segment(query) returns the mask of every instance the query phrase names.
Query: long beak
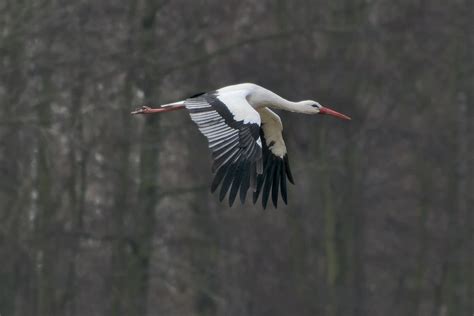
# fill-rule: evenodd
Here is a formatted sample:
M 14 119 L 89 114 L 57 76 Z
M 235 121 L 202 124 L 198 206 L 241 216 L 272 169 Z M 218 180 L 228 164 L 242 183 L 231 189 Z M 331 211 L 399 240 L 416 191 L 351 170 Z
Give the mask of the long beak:
M 166 112 L 175 111 L 175 110 L 184 109 L 185 107 L 184 105 L 180 104 L 179 105 L 175 105 L 158 108 L 151 108 L 146 106 L 142 106 L 142 107 L 130 113 L 133 115 L 140 114 L 149 114 Z
M 326 107 L 322 107 L 318 110 L 320 110 L 319 114 L 322 114 L 331 115 L 341 119 L 347 120 L 351 120 L 351 118 L 345 115 L 333 110 Z

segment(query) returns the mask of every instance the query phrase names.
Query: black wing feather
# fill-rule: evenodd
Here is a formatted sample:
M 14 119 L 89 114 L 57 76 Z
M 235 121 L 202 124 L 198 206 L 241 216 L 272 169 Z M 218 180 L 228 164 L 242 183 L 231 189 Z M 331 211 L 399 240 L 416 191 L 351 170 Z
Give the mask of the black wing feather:
M 236 169 L 236 164 L 231 164 L 228 169 L 227 172 L 227 173 L 222 183 L 221 190 L 219 196 L 219 200 L 222 201 L 227 193 L 234 178 Z
M 220 185 L 219 199 L 223 200 L 228 193 L 229 203 L 231 207 L 240 191 L 241 203 L 245 201 L 249 188 L 252 187 L 254 204 L 261 196 L 263 208 L 266 208 L 271 193 L 273 205 L 277 208 L 279 195 L 281 195 L 283 202 L 287 204 L 287 181 L 294 183 L 293 176 L 291 172 L 288 157 L 286 153 L 282 156 L 278 156 L 272 152 L 274 142 L 267 142 L 263 128 L 258 123 L 244 123 L 244 121 L 236 121 L 229 109 L 218 97 L 218 92 L 209 92 L 211 93 L 200 94 L 186 100 L 185 104 L 189 111 L 192 119 L 198 126 L 200 130 L 208 139 L 214 162 L 212 168 L 215 175 L 210 189 L 213 193 Z M 275 122 L 263 121 L 264 124 L 275 124 Z
M 287 191 L 286 178 L 286 174 L 284 164 L 281 169 L 280 167 L 280 177 L 279 175 L 280 180 L 281 194 L 283 200 L 286 205 L 287 203 Z
M 262 205 L 264 209 L 265 209 L 267 205 L 271 187 L 273 182 L 274 173 L 275 165 L 276 165 L 272 160 L 274 159 L 270 159 L 271 163 L 268 165 L 268 169 L 269 169 L 266 177 L 265 178 L 265 182 L 263 187 L 262 198 Z
M 241 182 L 243 178 L 243 169 L 245 166 L 245 162 L 239 162 L 238 165 L 232 184 L 229 195 L 229 205 L 232 206 L 234 202 L 238 192 L 239 191 Z
M 192 119 L 198 126 L 200 130 L 208 139 L 214 162 L 212 168 L 212 170 L 215 175 L 211 187 L 211 191 L 215 192 L 220 185 L 219 199 L 222 201 L 229 192 L 229 204 L 232 206 L 239 191 L 240 191 L 240 200 L 244 203 L 248 189 L 252 184 L 252 179 L 256 178 L 255 162 L 262 158 L 261 146 L 257 144 L 260 136 L 260 125 L 256 123 L 245 123 L 242 121 L 235 121 L 233 115 L 224 103 L 219 100 L 217 91 L 196 95 L 186 100 L 185 104 L 190 113 Z
M 222 168 L 218 170 L 215 175 L 213 181 L 211 185 L 211 191 L 213 194 L 224 178 L 226 174 L 228 169 L 226 168 Z
M 280 163 L 276 163 L 275 165 L 275 169 L 274 173 L 272 191 L 272 200 L 275 207 L 276 208 L 277 206 L 279 193 L 280 175 L 280 171 L 281 165 Z
M 289 163 L 288 155 L 286 155 L 285 154 L 284 159 L 285 172 L 287 176 L 289 181 L 293 184 L 294 184 L 294 180 L 292 175 Z
M 247 192 L 250 186 L 250 173 L 255 171 L 251 169 L 251 164 L 248 162 L 244 162 L 245 165 L 243 166 L 242 173 L 242 178 L 240 186 L 240 199 L 242 204 L 245 202 L 246 198 Z
M 292 183 L 294 183 L 289 164 L 288 155 L 286 154 L 282 157 L 274 155 L 269 146 L 273 145 L 272 143 L 268 144 L 264 134 L 263 129 L 261 129 L 260 133 L 262 141 L 262 151 L 264 167 L 263 174 L 258 175 L 256 190 L 253 195 L 254 205 L 262 193 L 262 206 L 266 208 L 271 190 L 272 194 L 272 201 L 274 206 L 277 207 L 279 194 L 281 194 L 282 199 L 286 205 L 287 203 L 287 179 Z

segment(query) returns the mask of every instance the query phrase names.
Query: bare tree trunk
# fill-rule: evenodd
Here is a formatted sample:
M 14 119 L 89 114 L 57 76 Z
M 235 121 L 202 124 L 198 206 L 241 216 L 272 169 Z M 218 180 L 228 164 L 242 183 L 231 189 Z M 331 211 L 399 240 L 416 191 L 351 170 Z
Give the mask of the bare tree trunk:
M 50 74 L 46 74 L 42 79 L 43 84 L 42 93 L 43 101 L 37 107 L 37 116 L 40 123 L 40 131 L 37 143 L 37 184 L 36 184 L 38 195 L 37 204 L 38 212 L 36 216 L 36 241 L 37 249 L 36 253 L 37 277 L 37 315 L 56 315 L 58 305 L 57 298 L 58 288 L 55 282 L 57 246 L 55 242 L 54 234 L 57 232 L 57 228 L 55 204 L 53 200 L 53 181 L 52 167 L 53 159 L 49 151 L 48 136 L 51 123 L 51 114 L 50 103 L 52 90 Z
M 459 188 L 457 202 L 461 218 L 460 229 L 462 231 L 461 244 L 463 245 L 459 252 L 459 260 L 462 265 L 461 269 L 462 273 L 460 277 L 463 282 L 463 288 L 460 292 L 460 306 L 466 306 L 460 312 L 470 315 L 474 315 L 474 254 L 474 218 L 473 214 L 474 194 L 474 127 L 473 122 L 474 116 L 473 103 L 474 97 L 472 87 L 474 80 L 473 66 L 474 40 L 470 28 L 474 14 L 474 5 L 472 1 L 465 0 L 463 4 L 470 13 L 465 15 L 460 24 L 460 32 L 466 40 L 462 46 L 461 55 L 458 62 L 458 85 L 459 89 L 457 97 L 458 107 L 458 174 Z M 466 67 L 471 67 L 471 71 L 466 71 Z
M 112 264 L 112 297 L 108 315 L 148 315 L 148 293 L 150 278 L 149 272 L 153 247 L 153 242 L 155 226 L 155 211 L 158 200 L 158 149 L 156 145 L 159 141 L 159 116 L 145 117 L 145 124 L 140 136 L 141 143 L 139 169 L 138 203 L 135 208 L 126 209 L 129 204 L 128 196 L 130 192 L 129 159 L 130 145 L 126 140 L 118 151 L 122 161 L 120 165 L 119 193 L 114 204 L 116 209 L 115 230 L 116 237 L 113 245 Z M 156 59 L 154 34 L 155 16 L 158 9 L 156 1 L 149 0 L 142 3 L 141 16 L 138 20 L 141 26 L 138 30 L 138 47 L 139 54 L 136 59 L 145 62 L 137 73 L 141 72 L 143 76 L 139 82 L 147 101 L 151 101 L 156 99 L 157 82 L 156 77 L 157 71 L 156 67 L 151 67 L 144 61 Z M 127 102 L 131 101 L 131 83 L 133 70 L 130 70 L 125 85 L 125 98 Z M 130 129 L 128 110 L 123 115 L 124 126 L 122 132 L 125 140 Z M 135 5 L 131 6 L 131 16 L 134 17 Z M 128 215 L 124 212 L 134 212 Z
M 34 142 L 27 136 L 30 129 L 22 129 L 23 121 L 17 117 L 25 109 L 31 110 L 30 104 L 25 104 L 21 100 L 28 83 L 26 76 L 27 63 L 25 41 L 27 30 L 18 27 L 24 19 L 28 20 L 31 16 L 30 6 L 15 2 L 2 5 L 6 12 L 1 12 L 2 16 L 0 29 L 4 30 L 0 36 L 0 61 L 2 68 L 0 78 L 0 89 L 7 92 L 0 99 L 0 235 L 0 257 L 3 258 L 0 267 L 0 313 L 8 315 L 32 314 L 34 310 L 34 294 L 31 289 L 34 278 L 33 263 L 29 254 L 22 245 L 22 241 L 29 231 L 25 231 L 22 227 L 29 227 L 27 218 L 29 198 L 34 186 L 30 178 L 24 179 L 31 169 L 31 165 L 24 167 L 32 158 L 32 149 L 19 146 L 24 138 Z M 22 310 L 17 309 L 22 305 Z
M 413 306 L 410 307 L 413 316 L 419 315 L 422 302 L 422 294 L 424 291 L 423 283 L 427 265 L 426 256 L 428 243 L 427 219 L 430 207 L 430 196 L 434 194 L 432 187 L 432 178 L 431 171 L 432 166 L 425 161 L 422 149 L 415 164 L 420 191 L 419 195 L 418 218 L 418 222 L 416 228 L 416 232 L 418 239 L 418 245 L 416 262 L 415 273 L 413 276 L 413 282 L 414 288 L 409 290 L 413 292 Z M 419 146 L 424 149 L 423 145 Z
M 336 207 L 332 192 L 333 179 L 332 179 L 330 171 L 327 165 L 321 166 L 318 174 L 318 178 L 321 184 L 320 195 L 321 193 L 321 202 L 324 214 L 324 244 L 326 272 L 327 299 L 325 309 L 325 313 L 332 316 L 337 314 L 337 281 L 340 272 L 339 257 L 336 240 L 336 222 L 337 220 Z M 326 144 L 326 130 L 324 127 L 321 131 L 318 151 L 320 154 L 320 161 L 327 161 L 329 157 L 325 156 L 328 151 Z
M 345 244 L 345 271 L 345 286 L 351 287 L 347 294 L 349 302 L 345 313 L 351 313 L 355 316 L 366 315 L 365 302 L 366 285 L 365 270 L 365 229 L 366 225 L 365 220 L 365 215 L 362 203 L 363 189 L 363 185 L 364 164 L 361 153 L 363 145 L 361 140 L 356 140 L 355 143 L 349 143 L 344 152 L 346 170 L 345 174 L 347 190 L 342 207 L 345 211 L 345 215 L 343 219 L 346 223 L 342 224 L 344 232 L 342 238 Z
M 467 221 L 470 215 L 469 205 L 473 195 L 469 190 L 469 179 L 472 179 L 472 168 L 469 164 L 472 156 L 470 149 L 471 133 L 470 128 L 472 112 L 469 112 L 468 101 L 469 93 L 472 89 L 472 72 L 466 71 L 466 65 L 472 64 L 472 51 L 473 43 L 472 38 L 467 31 L 471 22 L 466 14 L 465 19 L 459 20 L 457 24 L 452 26 L 466 40 L 454 41 L 450 48 L 451 58 L 450 63 L 451 71 L 450 75 L 451 83 L 449 87 L 457 104 L 456 115 L 453 119 L 457 127 L 453 129 L 453 139 L 452 148 L 454 152 L 454 158 L 449 161 L 448 168 L 452 171 L 448 183 L 445 208 L 448 212 L 447 227 L 447 234 L 445 244 L 443 268 L 443 277 L 438 285 L 437 298 L 438 315 L 460 315 L 465 312 L 472 313 L 473 305 L 472 287 L 472 247 L 472 222 Z M 471 1 L 466 7 L 473 7 Z
M 87 186 L 87 159 L 88 153 L 87 146 L 84 139 L 84 125 L 81 111 L 82 107 L 82 96 L 84 84 L 84 76 L 80 74 L 75 87 L 72 92 L 71 123 L 73 127 L 70 140 L 69 160 L 71 164 L 71 176 L 69 180 L 69 193 L 71 204 L 71 220 L 70 231 L 73 236 L 79 236 L 83 231 L 83 220 L 85 209 L 85 197 Z M 75 300 L 77 295 L 77 258 L 79 253 L 80 241 L 80 237 L 72 237 L 71 244 L 68 248 L 71 254 L 68 270 L 67 283 L 67 289 L 64 295 L 62 304 L 67 308 L 69 315 L 76 315 L 79 306 Z

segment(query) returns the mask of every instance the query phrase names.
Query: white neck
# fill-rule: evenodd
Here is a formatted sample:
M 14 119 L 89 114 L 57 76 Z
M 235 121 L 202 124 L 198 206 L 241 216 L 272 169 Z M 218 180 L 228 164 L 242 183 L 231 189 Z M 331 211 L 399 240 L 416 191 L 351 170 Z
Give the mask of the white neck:
M 248 100 L 251 105 L 256 108 L 262 107 L 266 107 L 294 112 L 305 113 L 310 113 L 314 109 L 305 107 L 305 101 L 297 102 L 293 102 L 285 99 L 281 97 L 275 93 L 271 91 L 259 86 L 255 86 L 252 92 L 248 95 Z

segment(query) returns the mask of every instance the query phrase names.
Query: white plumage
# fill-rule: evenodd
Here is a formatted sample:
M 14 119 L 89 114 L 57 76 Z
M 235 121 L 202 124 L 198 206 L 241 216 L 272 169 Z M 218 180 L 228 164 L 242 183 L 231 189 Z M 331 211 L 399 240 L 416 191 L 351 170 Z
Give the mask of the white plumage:
M 245 83 L 226 87 L 213 91 L 195 95 L 185 100 L 164 105 L 160 108 L 143 107 L 131 114 L 147 114 L 172 111 L 185 108 L 189 111 L 191 118 L 197 125 L 200 131 L 208 140 L 214 161 L 213 168 L 215 175 L 211 187 L 211 192 L 220 187 L 219 199 L 223 200 L 227 194 L 231 206 L 234 202 L 239 191 L 242 204 L 246 198 L 247 191 L 252 187 L 254 204 L 261 197 L 263 207 L 266 208 L 270 193 L 275 208 L 280 194 L 285 204 L 287 200 L 287 179 L 293 183 L 293 179 L 290 169 L 286 147 L 282 135 L 283 127 L 280 117 L 268 108 L 272 108 L 307 114 L 328 114 L 344 119 L 350 118 L 310 100 L 297 102 L 291 102 L 264 88 L 250 83 Z

